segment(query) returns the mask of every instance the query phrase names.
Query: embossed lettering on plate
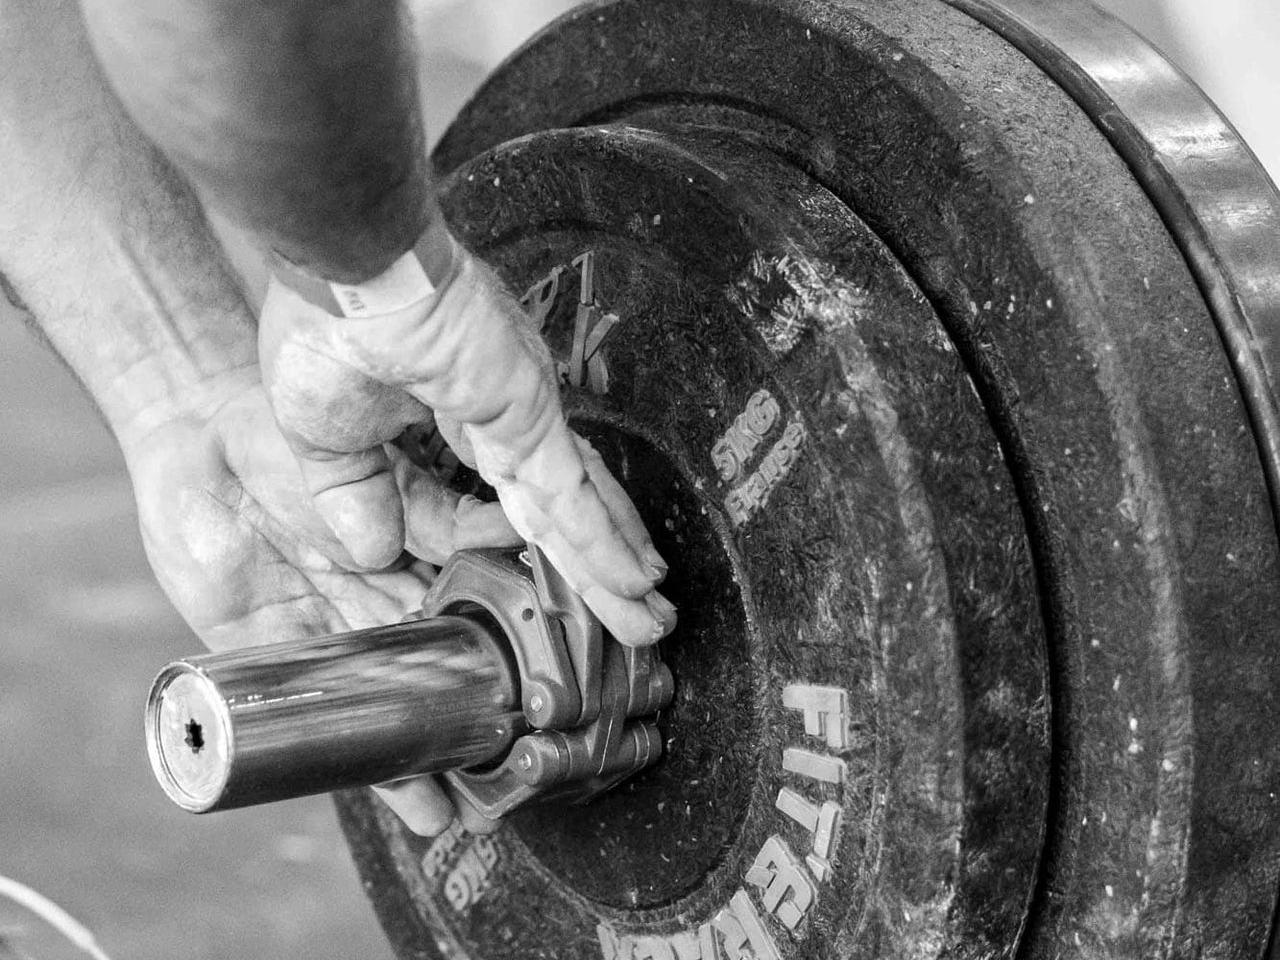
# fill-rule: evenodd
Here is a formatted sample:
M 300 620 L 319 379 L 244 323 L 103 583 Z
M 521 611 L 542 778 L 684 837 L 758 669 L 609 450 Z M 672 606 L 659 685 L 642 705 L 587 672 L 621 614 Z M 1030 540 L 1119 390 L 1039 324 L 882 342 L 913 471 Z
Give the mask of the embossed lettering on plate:
M 847 691 L 837 687 L 799 684 L 790 684 L 783 690 L 783 706 L 802 714 L 806 736 L 821 741 L 830 749 L 846 749 L 849 744 L 849 700 Z M 820 803 L 789 787 L 780 790 L 775 806 L 814 835 L 812 847 L 804 860 L 818 882 L 826 882 L 831 876 L 842 824 L 842 807 L 833 801 Z M 845 760 L 802 747 L 787 746 L 783 754 L 783 769 L 788 772 L 821 782 L 843 785 L 847 776 L 847 764 Z
M 767 389 L 760 389 L 750 397 L 744 409 L 712 448 L 711 458 L 721 480 L 731 486 L 724 499 L 725 508 L 733 525 L 741 526 L 766 505 L 771 495 L 799 459 L 807 434 L 806 428 L 797 414 L 788 421 L 781 436 L 764 455 L 754 472 L 747 474 L 747 468 L 756 451 L 777 423 L 781 413 L 779 403 Z
M 424 876 L 429 880 L 436 878 L 442 873 L 451 856 L 466 835 L 460 821 L 455 819 L 448 828 L 434 839 L 421 860 L 421 865 Z
M 789 684 L 783 691 L 783 707 L 801 712 L 804 717 L 806 734 L 825 740 L 827 746 L 835 750 L 845 749 L 848 745 L 848 694 L 844 689 L 834 687 L 796 684 Z
M 718 912 L 712 922 L 722 938 L 722 942 L 727 960 L 780 960 L 780 955 L 775 942 L 763 924 L 761 917 L 745 890 L 739 889 L 732 897 L 729 905 Z
M 617 314 L 605 312 L 596 299 L 595 256 L 594 251 L 586 251 L 571 262 L 580 271 L 573 336 L 568 359 L 556 359 L 556 368 L 561 381 L 578 388 L 586 387 L 598 395 L 607 394 L 609 387 L 609 374 L 603 347 L 620 322 Z M 521 299 L 536 329 L 541 332 L 545 327 L 561 293 L 562 280 L 569 267 L 561 265 L 556 267 L 545 277 L 533 285 Z
M 782 960 L 778 940 L 768 926 L 775 921 L 784 941 L 797 942 L 806 936 L 805 921 L 818 904 L 822 885 L 833 879 L 844 808 L 835 800 L 816 800 L 793 786 L 783 786 L 774 805 L 784 818 L 779 826 L 794 832 L 794 823 L 813 838 L 802 858 L 780 832 L 769 835 L 743 878 L 746 887 L 738 889 L 727 904 L 698 926 L 665 934 L 622 934 L 607 921 L 596 928 L 604 960 Z M 805 738 L 836 750 L 849 747 L 849 696 L 843 688 L 793 683 L 783 689 L 782 706 L 803 715 Z M 848 767 L 845 759 L 801 746 L 785 746 L 783 754 L 783 771 L 842 790 Z M 758 892 L 760 908 L 749 894 L 747 887 Z
M 780 410 L 778 403 L 768 390 L 762 389 L 750 396 L 743 412 L 739 414 L 724 435 L 713 447 L 711 453 L 712 460 L 722 481 L 732 484 L 740 480 L 752 455 L 777 420 Z
M 762 904 L 766 911 L 776 916 L 789 929 L 794 931 L 809 910 L 817 901 L 818 889 L 808 872 L 785 841 L 776 834 L 768 838 L 745 877 L 746 882 L 760 889 Z
M 842 809 L 839 804 L 829 801 L 818 804 L 790 787 L 782 787 L 775 803 L 776 808 L 813 835 L 812 852 L 806 855 L 806 862 L 818 882 L 825 882 L 832 874 L 831 862 L 842 822 Z
M 492 885 L 492 874 L 498 860 L 498 849 L 491 837 L 479 836 L 463 852 L 452 870 L 445 879 L 444 888 L 446 899 L 457 912 L 464 912 L 474 905 Z

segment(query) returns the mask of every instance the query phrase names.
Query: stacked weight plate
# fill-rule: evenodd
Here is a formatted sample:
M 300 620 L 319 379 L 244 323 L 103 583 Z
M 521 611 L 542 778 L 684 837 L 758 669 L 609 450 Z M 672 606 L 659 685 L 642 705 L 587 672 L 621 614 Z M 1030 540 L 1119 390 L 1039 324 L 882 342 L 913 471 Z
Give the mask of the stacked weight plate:
M 560 364 L 568 408 L 632 493 L 672 568 L 667 586 L 683 620 L 662 651 L 676 678 L 676 699 L 661 721 L 667 752 L 661 764 L 587 807 L 522 811 L 491 837 L 414 838 L 363 792 L 339 799 L 349 839 L 388 934 L 402 957 L 706 960 L 746 957 L 1260 957 L 1267 951 L 1280 875 L 1280 575 L 1275 513 L 1277 462 L 1275 331 L 1280 320 L 1280 197 L 1236 135 L 1193 87 L 1121 25 L 1084 4 L 973 0 L 620 0 L 587 4 L 537 38 L 496 74 L 442 142 L 435 159 L 454 227 L 519 290 L 536 289 L 541 326 Z M 581 289 L 584 253 L 593 253 L 593 289 Z

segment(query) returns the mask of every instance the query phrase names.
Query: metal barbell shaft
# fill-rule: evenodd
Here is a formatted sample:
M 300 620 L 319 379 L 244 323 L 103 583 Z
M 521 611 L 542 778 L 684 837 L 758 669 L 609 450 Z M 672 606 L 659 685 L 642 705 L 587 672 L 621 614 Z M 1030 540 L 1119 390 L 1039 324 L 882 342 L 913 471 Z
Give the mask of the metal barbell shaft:
M 171 799 L 190 812 L 209 812 L 387 781 L 419 774 L 479 765 L 502 753 L 512 742 L 519 703 L 518 679 L 497 626 L 470 616 L 446 616 L 328 637 L 190 658 L 167 665 L 153 684 L 146 712 L 146 738 L 153 771 Z

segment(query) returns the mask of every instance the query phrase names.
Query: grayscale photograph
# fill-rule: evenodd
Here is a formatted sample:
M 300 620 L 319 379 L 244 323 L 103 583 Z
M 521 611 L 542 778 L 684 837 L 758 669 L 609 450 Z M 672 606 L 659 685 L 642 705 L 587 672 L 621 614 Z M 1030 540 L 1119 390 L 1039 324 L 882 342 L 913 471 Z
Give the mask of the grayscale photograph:
M 0 637 L 0 960 L 1280 960 L 1280 5 L 1255 0 L 0 0 Z

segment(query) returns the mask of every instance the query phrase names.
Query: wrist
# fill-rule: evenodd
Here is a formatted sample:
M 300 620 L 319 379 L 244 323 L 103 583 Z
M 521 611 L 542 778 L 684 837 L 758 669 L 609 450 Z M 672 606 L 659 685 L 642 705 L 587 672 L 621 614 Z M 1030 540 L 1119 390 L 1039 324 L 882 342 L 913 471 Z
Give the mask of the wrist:
M 229 402 L 260 385 L 259 367 L 251 358 L 239 364 L 222 362 L 208 363 L 194 362 L 190 355 L 176 357 L 167 351 L 143 358 L 99 390 L 89 387 L 128 460 L 133 451 L 175 424 L 201 426 L 209 421 Z
M 318 351 L 346 363 L 374 381 L 404 389 L 435 411 L 460 422 L 490 425 L 520 418 L 512 415 L 523 409 L 526 419 L 548 406 L 555 406 L 558 392 L 549 352 L 521 306 L 486 264 L 459 245 L 453 274 L 431 302 L 388 313 L 366 321 L 335 318 L 326 313 L 314 318 L 309 330 Z M 263 330 L 271 326 L 264 313 Z
M 382 272 L 357 284 L 339 283 L 310 272 L 277 253 L 272 255 L 272 270 L 277 280 L 312 305 L 337 318 L 352 319 L 369 319 L 393 314 L 410 307 L 425 308 L 429 314 L 433 302 L 438 301 L 458 273 L 463 250 L 452 235 L 442 215 L 436 208 L 428 225 L 411 248 L 400 255 Z
M 55 207 L 41 220 L 32 209 L 30 220 L 40 228 L 4 247 L 0 264 L 48 344 L 78 379 L 122 444 L 168 420 L 198 414 L 214 406 L 228 379 L 256 363 L 256 330 L 253 318 L 228 272 L 217 247 L 204 228 L 194 201 L 160 171 L 149 182 L 135 183 L 140 177 L 86 177 L 79 193 L 42 184 L 31 192 L 47 204 L 76 201 L 77 206 Z M 136 211 L 127 223 L 115 208 Z
M 239 299 L 215 297 L 199 302 L 170 302 L 172 292 L 159 282 L 139 281 L 123 289 L 104 271 L 88 271 L 87 284 L 96 297 L 68 297 L 57 283 L 24 284 L 23 293 L 34 326 L 82 385 L 122 445 L 174 419 L 206 417 L 234 391 L 259 380 L 256 358 L 256 329 Z M 139 297 L 137 287 L 143 286 L 149 296 Z

